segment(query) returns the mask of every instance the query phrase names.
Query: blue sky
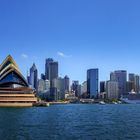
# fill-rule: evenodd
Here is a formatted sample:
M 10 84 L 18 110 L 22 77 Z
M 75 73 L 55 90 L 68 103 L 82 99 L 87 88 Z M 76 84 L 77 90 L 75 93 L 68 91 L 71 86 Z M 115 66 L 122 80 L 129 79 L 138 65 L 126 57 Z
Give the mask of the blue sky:
M 100 80 L 105 80 L 109 79 L 109 72 L 119 69 L 124 69 L 135 73 L 140 74 L 140 66 L 139 64 L 140 58 L 140 1 L 138 0 L 66 0 L 4 0 L 0 0 L 0 61 L 2 61 L 9 53 L 14 57 L 25 76 L 28 69 L 29 69 L 33 62 L 35 62 L 40 73 L 44 72 L 44 68 L 45 58 L 51 57 L 58 61 L 59 61 L 59 73 L 62 77 L 67 74 L 73 80 L 77 80 L 84 81 L 86 78 L 86 70 L 90 68 L 94 68 L 98 67 L 100 70 Z

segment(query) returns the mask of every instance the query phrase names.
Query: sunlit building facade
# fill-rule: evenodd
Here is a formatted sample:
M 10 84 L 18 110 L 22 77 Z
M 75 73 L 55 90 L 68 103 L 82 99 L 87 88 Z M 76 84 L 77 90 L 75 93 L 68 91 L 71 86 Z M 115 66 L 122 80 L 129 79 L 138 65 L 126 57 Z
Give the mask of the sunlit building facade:
M 33 90 L 28 86 L 27 82 L 21 73 L 16 63 L 10 55 L 3 61 L 3 62 L 0 66 L 0 106 L 32 106 L 37 100 L 37 98 L 36 98 Z

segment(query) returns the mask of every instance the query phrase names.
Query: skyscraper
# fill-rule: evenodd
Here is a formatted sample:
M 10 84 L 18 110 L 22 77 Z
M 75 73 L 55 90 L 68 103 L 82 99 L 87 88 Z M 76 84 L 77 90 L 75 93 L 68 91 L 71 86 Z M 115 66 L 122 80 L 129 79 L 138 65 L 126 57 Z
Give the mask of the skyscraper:
M 87 94 L 87 81 L 84 81 L 81 86 L 81 93 L 83 94 Z
M 49 63 L 49 78 L 48 81 L 49 79 L 51 83 L 53 81 L 51 80 L 58 78 L 58 62 L 53 62 Z
M 132 89 L 137 93 L 139 93 L 139 88 L 140 80 L 139 82 L 140 78 L 139 80 L 139 75 L 136 75 L 132 73 L 130 73 L 129 76 L 129 82 L 131 82 L 132 83 L 134 88 Z
M 100 70 L 96 69 L 89 69 L 87 72 L 87 92 L 90 98 L 96 98 L 98 94 L 98 81 L 99 73 L 98 75 L 99 72 L 98 71 Z
M 119 97 L 122 95 L 126 94 L 126 89 L 127 75 L 127 71 L 123 70 L 117 70 L 119 71 L 115 71 L 110 74 L 110 81 L 114 81 L 118 82 L 119 93 Z
M 134 73 L 130 73 L 128 76 L 129 81 L 127 83 L 127 92 L 131 92 L 132 90 L 135 91 L 135 74 Z
M 42 73 L 41 75 L 41 79 L 44 80 L 46 80 L 46 76 Z
M 53 60 L 52 58 L 48 58 L 47 60 L 46 58 L 45 69 L 45 76 L 47 80 L 49 80 L 49 76 L 50 70 L 49 72 L 50 68 L 50 63 L 54 61 Z
M 73 81 L 72 84 L 71 89 L 75 94 L 76 97 L 79 97 L 80 93 L 79 92 L 79 81 Z
M 57 90 L 57 96 L 59 98 L 54 100 L 60 100 L 65 99 L 65 82 L 64 78 L 59 77 L 59 78 L 53 80 L 53 88 L 56 88 Z
M 134 82 L 135 82 L 135 74 L 134 73 L 130 73 L 129 76 L 129 81 Z
M 114 81 L 107 81 L 106 84 L 107 98 L 110 99 L 118 99 L 119 98 L 118 89 L 118 82 Z
M 126 92 L 128 93 L 135 90 L 135 87 L 134 82 L 130 81 L 127 81 L 126 84 Z
M 105 91 L 105 81 L 101 81 L 100 84 L 100 93 L 106 92 Z
M 29 83 L 33 89 L 39 90 L 38 89 L 38 73 L 35 63 L 34 63 L 32 67 L 30 69 L 30 78 Z
M 138 93 L 139 93 L 140 80 L 140 79 L 139 75 L 135 75 L 135 92 Z
M 65 88 L 65 92 L 69 92 L 70 90 L 70 80 L 68 76 L 66 75 L 64 78 Z
M 53 81 L 58 78 L 58 62 L 55 62 L 52 58 L 48 58 L 47 60 L 46 58 L 45 69 L 45 74 L 46 80 L 49 80 L 50 84 L 50 99 L 53 100 L 57 100 L 58 99 L 57 94 L 57 88 L 53 86 Z
M 48 58 L 47 60 L 46 58 L 45 71 L 45 75 L 46 79 L 50 81 L 51 85 L 52 85 L 53 78 L 54 79 L 58 78 L 58 62 L 55 62 L 52 58 Z
M 45 82 L 43 79 L 39 79 L 38 82 L 38 91 L 39 93 L 45 91 L 45 85 L 46 87 Z

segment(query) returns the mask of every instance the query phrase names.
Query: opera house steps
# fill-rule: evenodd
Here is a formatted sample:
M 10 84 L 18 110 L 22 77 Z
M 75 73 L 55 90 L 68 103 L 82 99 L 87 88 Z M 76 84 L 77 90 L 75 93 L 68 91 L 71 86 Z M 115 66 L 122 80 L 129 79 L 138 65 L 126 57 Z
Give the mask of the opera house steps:
M 33 104 L 37 102 L 37 98 L 35 97 L 35 93 L 33 89 L 29 88 L 28 84 L 23 76 L 20 71 L 16 63 L 10 55 L 3 61 L 3 62 L 0 66 L 0 107 L 26 107 L 33 106 Z

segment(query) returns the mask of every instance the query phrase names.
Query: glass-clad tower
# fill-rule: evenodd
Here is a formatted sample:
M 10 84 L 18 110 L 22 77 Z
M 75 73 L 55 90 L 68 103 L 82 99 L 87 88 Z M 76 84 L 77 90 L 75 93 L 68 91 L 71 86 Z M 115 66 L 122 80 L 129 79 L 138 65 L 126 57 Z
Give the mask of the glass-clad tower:
M 92 98 L 96 98 L 98 94 L 98 81 L 99 77 L 98 79 L 99 75 L 99 73 L 98 75 L 99 71 L 96 67 L 96 69 L 91 69 L 87 70 L 87 92 L 89 97 Z

